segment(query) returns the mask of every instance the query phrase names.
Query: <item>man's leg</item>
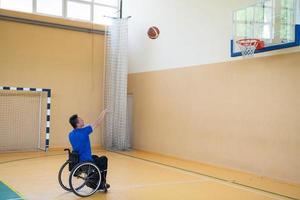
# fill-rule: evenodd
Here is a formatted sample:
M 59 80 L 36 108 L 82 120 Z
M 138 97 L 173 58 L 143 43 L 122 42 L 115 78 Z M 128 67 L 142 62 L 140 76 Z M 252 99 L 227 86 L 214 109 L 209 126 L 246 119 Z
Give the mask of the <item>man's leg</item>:
M 101 172 L 101 181 L 102 183 L 106 183 L 107 169 L 108 164 L 108 160 L 106 156 L 103 156 L 99 157 L 95 155 L 92 156 L 92 157 L 96 165 L 97 165 Z

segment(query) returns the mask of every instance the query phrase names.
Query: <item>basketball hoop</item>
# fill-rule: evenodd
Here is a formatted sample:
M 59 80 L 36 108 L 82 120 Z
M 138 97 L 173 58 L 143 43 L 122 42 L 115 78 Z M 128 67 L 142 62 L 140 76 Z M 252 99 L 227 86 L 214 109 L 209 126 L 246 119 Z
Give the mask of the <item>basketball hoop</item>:
M 252 57 L 254 54 L 256 49 L 260 49 L 264 48 L 264 42 L 262 40 L 256 39 L 241 39 L 237 41 L 236 41 L 241 51 L 243 57 L 245 58 Z

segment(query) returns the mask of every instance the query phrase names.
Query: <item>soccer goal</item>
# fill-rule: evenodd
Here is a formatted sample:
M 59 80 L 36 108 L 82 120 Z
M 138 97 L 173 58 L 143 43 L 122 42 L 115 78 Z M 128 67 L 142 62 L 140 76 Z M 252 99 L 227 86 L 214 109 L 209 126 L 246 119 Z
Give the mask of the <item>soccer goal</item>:
M 11 87 L 0 87 L 0 152 L 13 151 L 27 151 L 48 150 L 49 146 L 50 124 L 51 89 L 33 88 Z

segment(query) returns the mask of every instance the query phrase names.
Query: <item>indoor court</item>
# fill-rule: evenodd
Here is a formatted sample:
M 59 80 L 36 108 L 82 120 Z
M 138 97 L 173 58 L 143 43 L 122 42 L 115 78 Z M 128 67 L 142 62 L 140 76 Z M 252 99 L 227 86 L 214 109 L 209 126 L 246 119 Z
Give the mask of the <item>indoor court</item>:
M 120 200 L 200 200 L 300 200 L 300 0 L 171 0 L 0 0 L 0 200 L 64 200 L 87 199 Z

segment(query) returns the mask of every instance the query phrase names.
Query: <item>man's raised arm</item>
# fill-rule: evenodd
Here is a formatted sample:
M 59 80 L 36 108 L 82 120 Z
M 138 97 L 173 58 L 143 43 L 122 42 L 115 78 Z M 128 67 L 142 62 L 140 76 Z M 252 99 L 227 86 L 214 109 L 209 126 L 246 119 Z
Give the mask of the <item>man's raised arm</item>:
M 101 112 L 101 113 L 97 118 L 95 122 L 91 124 L 92 126 L 93 130 L 99 126 L 100 126 L 103 120 L 104 119 L 107 112 L 107 109 L 106 109 Z

